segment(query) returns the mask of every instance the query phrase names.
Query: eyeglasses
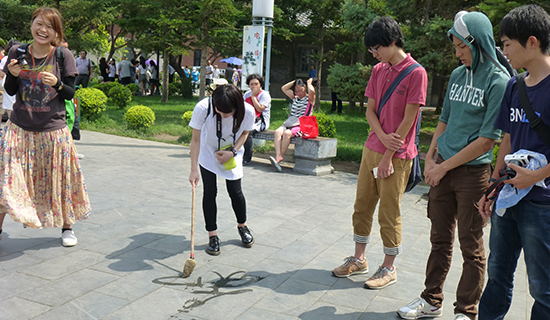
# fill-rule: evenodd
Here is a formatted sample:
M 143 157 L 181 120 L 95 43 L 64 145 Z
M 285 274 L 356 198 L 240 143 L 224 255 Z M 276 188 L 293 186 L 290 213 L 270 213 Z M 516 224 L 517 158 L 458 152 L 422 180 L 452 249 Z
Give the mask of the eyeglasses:
M 368 49 L 369 52 L 373 54 L 378 52 L 378 48 L 379 49 L 381 45 L 378 45 L 374 47 Z

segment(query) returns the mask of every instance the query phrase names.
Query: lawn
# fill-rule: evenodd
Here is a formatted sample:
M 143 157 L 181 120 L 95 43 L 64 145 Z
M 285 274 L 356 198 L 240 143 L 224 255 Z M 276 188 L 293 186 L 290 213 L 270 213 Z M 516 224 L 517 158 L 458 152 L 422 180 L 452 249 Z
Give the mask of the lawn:
M 183 99 L 179 97 L 171 97 L 167 103 L 160 102 L 160 96 L 134 96 L 128 107 L 124 109 L 109 104 L 106 111 L 95 121 L 82 120 L 81 129 L 129 137 L 167 142 L 176 144 L 181 143 L 188 145 L 192 131 L 188 126 L 184 126 L 182 122 L 182 114 L 193 109 L 199 98 L 189 99 Z M 364 113 L 359 110 L 353 111 L 347 110 L 347 105 L 344 105 L 344 114 L 328 114 L 331 106 L 329 102 L 321 102 L 321 109 L 314 112 L 326 113 L 335 123 L 338 142 L 337 161 L 349 161 L 360 162 L 363 146 L 367 137 L 369 128 Z M 132 105 L 144 105 L 149 107 L 155 112 L 156 120 L 153 126 L 145 131 L 137 131 L 128 128 L 124 120 L 124 114 Z M 285 121 L 288 115 L 288 102 L 283 100 L 273 100 L 272 105 L 270 129 L 276 129 Z M 428 143 L 421 146 L 421 151 L 425 152 L 429 145 L 429 138 L 433 132 L 438 119 L 431 113 L 424 113 L 422 127 L 422 140 Z M 267 151 L 273 147 L 269 144 L 260 151 Z

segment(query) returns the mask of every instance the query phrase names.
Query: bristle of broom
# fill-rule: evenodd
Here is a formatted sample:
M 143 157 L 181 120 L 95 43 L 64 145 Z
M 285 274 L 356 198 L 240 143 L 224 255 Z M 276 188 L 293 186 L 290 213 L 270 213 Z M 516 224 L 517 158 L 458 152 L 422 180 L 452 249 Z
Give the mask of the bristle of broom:
M 185 262 L 185 264 L 183 270 L 183 272 L 182 277 L 185 278 L 189 277 L 193 271 L 196 265 L 196 261 L 194 259 L 190 258 Z

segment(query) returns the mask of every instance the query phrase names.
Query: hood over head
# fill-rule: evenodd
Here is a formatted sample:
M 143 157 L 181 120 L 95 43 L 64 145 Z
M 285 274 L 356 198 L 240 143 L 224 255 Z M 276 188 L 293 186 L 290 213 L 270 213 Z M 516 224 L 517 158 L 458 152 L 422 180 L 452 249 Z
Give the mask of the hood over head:
M 495 67 L 504 68 L 498 61 L 495 43 L 493 36 L 493 27 L 487 16 L 479 12 L 471 12 L 461 11 L 456 14 L 453 26 L 448 32 L 448 36 L 452 42 L 452 36 L 457 37 L 470 47 L 472 54 L 472 62 L 470 69 L 474 71 L 479 68 L 487 68 L 496 63 Z

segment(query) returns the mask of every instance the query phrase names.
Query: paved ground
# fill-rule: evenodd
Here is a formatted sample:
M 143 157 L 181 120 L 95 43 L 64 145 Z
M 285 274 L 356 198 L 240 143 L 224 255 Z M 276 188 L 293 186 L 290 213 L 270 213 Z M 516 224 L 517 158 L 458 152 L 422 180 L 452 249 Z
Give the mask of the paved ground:
M 189 171 L 189 148 L 83 131 L 83 138 L 76 146 L 86 156 L 81 161 L 94 211 L 89 219 L 73 226 L 80 244 L 68 249 L 60 246 L 60 229 L 28 230 L 6 217 L 4 237 L 0 242 L 0 319 L 342 319 L 397 319 L 396 310 L 420 294 L 423 287 L 425 263 L 429 250 L 429 222 L 426 216 L 426 187 L 418 187 L 403 198 L 403 225 L 404 253 L 397 258 L 398 283 L 379 291 L 366 290 L 361 285 L 375 270 L 383 257 L 377 224 L 367 254 L 371 270 L 368 274 L 341 279 L 331 276 L 330 270 L 353 252 L 351 216 L 355 195 L 356 175 L 338 172 L 324 177 L 297 175 L 288 168 L 277 174 L 266 161 L 257 159 L 245 169 L 243 186 L 247 201 L 250 225 L 257 242 L 250 250 L 241 246 L 225 185 L 221 183 L 218 199 L 220 237 L 223 243 L 221 256 L 213 257 L 203 252 L 208 242 L 200 205 L 202 186 L 198 189 L 197 206 L 196 269 L 187 280 L 180 277 L 184 263 L 189 258 L 190 236 L 191 189 L 187 179 Z M 528 295 L 525 268 L 521 260 L 516 276 L 514 303 L 507 319 L 527 319 L 532 301 Z M 460 250 L 455 250 L 454 262 L 445 287 L 444 319 L 452 319 L 452 304 L 461 265 Z

